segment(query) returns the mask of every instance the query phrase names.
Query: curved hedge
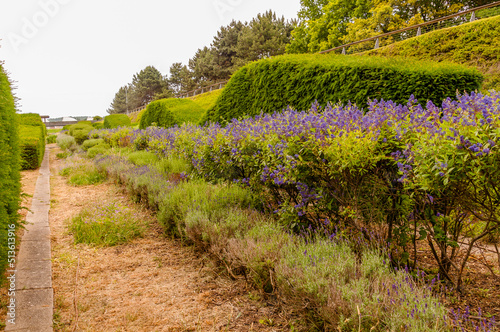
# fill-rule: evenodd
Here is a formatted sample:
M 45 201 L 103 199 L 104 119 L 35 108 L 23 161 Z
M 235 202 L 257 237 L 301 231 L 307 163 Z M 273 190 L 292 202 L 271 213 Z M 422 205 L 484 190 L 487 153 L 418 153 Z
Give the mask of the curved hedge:
M 0 275 L 3 275 L 8 262 L 9 251 L 13 251 L 11 245 L 16 245 L 8 241 L 8 238 L 15 238 L 9 234 L 9 225 L 17 225 L 19 215 L 18 212 L 20 205 L 20 169 L 18 127 L 18 118 L 16 114 L 14 99 L 9 80 L 0 63 Z
M 75 139 L 77 144 L 82 144 L 85 140 L 89 139 L 89 133 L 93 130 L 95 129 L 91 123 L 90 121 L 81 121 L 76 124 L 70 125 L 68 128 L 69 135 L 73 136 Z
M 455 97 L 457 91 L 472 91 L 478 89 L 484 77 L 475 69 L 456 64 L 395 58 L 312 54 L 303 55 L 284 55 L 251 63 L 243 67 L 234 74 L 218 99 L 214 110 L 208 114 L 208 119 L 213 122 L 226 121 L 247 115 L 252 116 L 259 114 L 280 111 L 289 106 L 299 110 L 307 110 L 317 100 L 322 106 L 330 102 L 352 102 L 363 108 L 367 104 L 368 98 L 390 100 L 402 104 L 406 103 L 412 94 L 419 100 L 430 100 L 438 102 L 449 97 Z
M 19 114 L 19 132 L 21 156 L 21 166 L 22 170 L 30 170 L 39 168 L 42 162 L 45 151 L 46 139 L 46 132 L 47 132 L 45 124 L 43 123 L 39 114 L 31 113 L 27 113 L 25 114 Z
M 129 117 L 125 114 L 112 114 L 105 117 L 104 120 L 103 128 L 107 129 L 111 129 L 125 126 L 129 126 L 131 125 L 131 121 Z
M 155 101 L 149 104 L 141 118 L 139 127 L 142 129 L 146 128 L 154 124 L 161 127 L 170 127 L 188 122 L 197 124 L 205 112 L 203 108 L 192 100 L 186 99 L 169 98 Z

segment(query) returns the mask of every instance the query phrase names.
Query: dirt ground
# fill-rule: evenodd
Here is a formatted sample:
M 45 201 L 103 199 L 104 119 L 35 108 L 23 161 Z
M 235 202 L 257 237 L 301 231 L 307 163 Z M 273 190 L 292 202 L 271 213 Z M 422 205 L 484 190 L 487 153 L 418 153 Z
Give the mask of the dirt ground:
M 285 316 L 277 308 L 264 302 L 246 286 L 243 280 L 233 281 L 224 276 L 222 271 L 212 265 L 211 260 L 194 251 L 193 247 L 185 246 L 178 240 L 165 238 L 149 212 L 131 202 L 121 189 L 110 183 L 106 183 L 94 186 L 74 187 L 67 184 L 66 179 L 57 173 L 65 161 L 55 159 L 57 151 L 53 150 L 51 154 L 51 197 L 52 203 L 50 213 L 55 309 L 55 331 L 277 331 L 290 330 Z M 87 245 L 74 245 L 72 236 L 67 231 L 67 222 L 84 207 L 95 202 L 104 202 L 113 199 L 141 211 L 143 217 L 151 222 L 151 227 L 144 238 L 135 240 L 129 244 L 106 248 L 94 248 Z

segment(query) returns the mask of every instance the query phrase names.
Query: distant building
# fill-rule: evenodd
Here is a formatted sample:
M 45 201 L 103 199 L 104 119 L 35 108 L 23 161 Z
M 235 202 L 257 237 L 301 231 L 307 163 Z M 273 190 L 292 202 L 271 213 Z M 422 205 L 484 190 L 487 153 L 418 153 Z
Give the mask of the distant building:
M 79 122 L 80 121 L 89 121 L 94 122 L 94 117 L 82 116 L 75 116 L 73 117 L 66 117 L 52 118 L 44 119 L 45 124 L 48 129 L 60 129 L 65 126 L 75 124 Z

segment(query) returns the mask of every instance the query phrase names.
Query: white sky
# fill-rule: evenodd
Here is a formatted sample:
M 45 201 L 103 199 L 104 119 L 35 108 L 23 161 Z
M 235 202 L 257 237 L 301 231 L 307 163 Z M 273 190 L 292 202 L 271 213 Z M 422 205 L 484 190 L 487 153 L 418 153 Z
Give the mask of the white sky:
M 270 9 L 287 19 L 296 18 L 301 0 L 179 0 L 175 1 L 145 0 L 0 0 L 0 59 L 5 61 L 4 67 L 17 83 L 16 95 L 21 99 L 21 111 L 37 113 L 53 117 L 87 115 L 107 115 L 106 111 L 120 87 L 132 81 L 133 75 L 149 65 L 154 65 L 162 74 L 167 75 L 172 62 L 181 62 L 186 65 L 198 48 L 209 46 L 220 27 L 228 25 L 232 20 L 249 21 L 258 14 Z

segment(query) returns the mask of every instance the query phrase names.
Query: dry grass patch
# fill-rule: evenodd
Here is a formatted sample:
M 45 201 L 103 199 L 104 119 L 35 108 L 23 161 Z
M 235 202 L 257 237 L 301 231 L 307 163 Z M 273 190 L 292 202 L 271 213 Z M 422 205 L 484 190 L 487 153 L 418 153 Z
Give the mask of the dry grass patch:
M 186 247 L 179 241 L 165 238 L 159 226 L 151 226 L 142 237 L 122 245 L 112 247 L 98 248 L 83 244 L 74 245 L 74 240 L 67 228 L 68 220 L 86 207 L 88 203 L 98 201 L 104 204 L 111 201 L 119 202 L 140 213 L 142 217 L 153 225 L 157 225 L 150 213 L 138 205 L 131 203 L 126 194 L 109 182 L 94 186 L 76 187 L 70 186 L 58 172 L 63 162 L 56 160 L 56 151 L 51 155 L 52 197 L 55 201 L 50 213 L 52 233 L 53 278 L 55 307 L 55 331 L 73 331 L 76 325 L 78 331 L 289 331 L 286 315 L 280 312 L 279 308 L 250 298 L 244 280 L 233 281 L 219 276 L 217 268 L 211 265 L 211 260 L 202 257 L 191 247 Z

